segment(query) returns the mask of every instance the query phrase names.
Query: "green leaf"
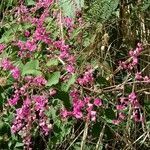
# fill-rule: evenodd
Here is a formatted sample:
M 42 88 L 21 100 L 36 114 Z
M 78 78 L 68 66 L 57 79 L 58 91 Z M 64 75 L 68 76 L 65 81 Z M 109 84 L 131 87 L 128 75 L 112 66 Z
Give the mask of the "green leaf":
M 15 148 L 22 147 L 24 146 L 24 144 L 19 142 L 17 142 L 15 146 Z
M 47 85 L 45 86 L 50 86 L 55 85 L 59 82 L 60 74 L 60 72 L 58 71 L 56 72 L 54 72 L 49 75 Z
M 4 100 L 2 95 L 4 91 L 2 87 L 0 85 L 0 106 L 1 110 L 4 102 Z
M 111 119 L 115 119 L 115 112 L 110 108 L 109 108 L 105 110 L 105 114 L 106 118 Z
M 57 91 L 57 93 L 55 97 L 53 98 L 57 99 L 61 99 L 59 100 L 63 101 L 63 103 L 66 108 L 70 108 L 71 106 L 69 95 L 67 92 L 61 91 Z
M 93 20 L 101 20 L 103 22 L 107 21 L 113 14 L 117 9 L 119 2 L 119 0 L 112 0 L 114 1 L 110 0 L 100 0 L 102 1 L 98 0 L 94 0 L 96 1 L 92 1 L 94 2 L 92 3 L 90 8 L 91 8 L 89 11 L 90 15 Z
M 6 24 L 8 23 L 4 24 L 3 28 L 4 26 L 6 29 L 4 33 L 0 39 L 0 43 L 8 43 L 13 40 L 14 40 L 15 36 L 16 33 L 27 29 L 31 27 L 32 27 L 32 25 L 27 23 L 25 24 L 16 24 L 16 22 L 12 22 L 14 23 L 9 24 L 11 23 Z
M 22 73 L 22 75 L 30 74 L 35 75 L 41 75 L 42 73 L 43 72 L 39 71 L 39 61 L 37 60 L 32 60 L 28 62 L 23 66 Z
M 109 85 L 109 83 L 104 77 L 100 76 L 98 76 L 96 80 L 98 84 L 103 85 Z
M 65 16 L 71 17 L 75 17 L 76 12 L 77 8 L 79 10 L 81 10 L 81 9 L 84 5 L 84 0 L 77 0 L 73 1 L 67 0 L 63 0 L 59 1 L 60 8 L 61 6 L 63 11 L 63 12 Z
M 35 1 L 33 0 L 27 0 L 25 1 L 27 6 L 31 6 L 35 4 Z
M 49 67 L 52 66 L 57 66 L 59 62 L 58 59 L 52 59 L 48 61 L 46 65 Z
M 63 83 L 61 86 L 61 90 L 67 92 L 72 84 L 74 84 L 76 80 L 76 76 L 77 75 L 73 74 L 70 79 L 69 79 L 67 83 Z
M 102 126 L 101 122 L 97 122 L 93 125 L 92 130 L 92 135 L 95 137 L 99 137 L 100 131 L 102 130 Z

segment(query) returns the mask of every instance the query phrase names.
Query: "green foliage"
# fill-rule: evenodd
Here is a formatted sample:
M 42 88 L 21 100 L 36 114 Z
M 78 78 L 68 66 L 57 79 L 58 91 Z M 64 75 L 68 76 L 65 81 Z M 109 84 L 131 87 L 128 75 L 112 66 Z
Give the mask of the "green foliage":
M 105 110 L 105 116 L 107 119 L 111 119 L 111 120 L 115 119 L 116 116 L 114 111 L 112 110 L 114 109 L 109 108 Z
M 63 0 L 59 1 L 59 4 L 62 9 L 65 16 L 72 17 L 74 18 L 76 13 L 76 10 L 81 10 L 81 9 L 84 5 L 84 0 L 73 0 L 75 1 L 69 0 Z
M 142 41 L 145 41 L 144 46 L 146 49 L 140 57 L 140 62 L 146 62 L 146 65 L 142 69 L 142 73 L 147 74 L 146 70 L 149 65 L 149 60 L 143 56 L 148 57 L 147 51 L 149 51 L 148 43 L 149 31 L 148 27 L 150 0 L 145 0 L 138 2 L 131 1 L 125 4 L 123 17 L 118 16 L 121 9 L 119 0 L 60 0 L 59 5 L 62 10 L 62 16 L 64 15 L 75 19 L 75 26 L 78 26 L 78 20 L 76 17 L 76 11 L 82 10 L 83 21 L 79 27 L 75 29 L 70 37 L 66 33 L 70 29 L 63 28 L 63 31 L 57 26 L 57 22 L 53 14 L 45 20 L 44 25 L 47 31 L 51 31 L 50 37 L 53 39 L 59 39 L 62 32 L 66 43 L 71 46 L 71 52 L 78 58 L 77 71 L 75 74 L 69 74 L 69 78 L 63 82 L 61 82 L 61 77 L 66 75 L 64 70 L 60 67 L 65 67 L 65 64 L 61 63 L 57 57 L 53 57 L 47 61 L 46 57 L 53 54 L 53 51 L 50 45 L 47 46 L 51 49 L 46 51 L 45 46 L 42 42 L 36 43 L 40 48 L 40 50 L 33 54 L 33 57 L 25 60 L 15 57 L 18 49 L 14 46 L 10 45 L 11 42 L 19 39 L 23 41 L 27 41 L 27 37 L 24 37 L 24 30 L 34 31 L 35 27 L 27 23 L 17 23 L 13 14 L 8 14 L 14 6 L 19 5 L 17 0 L 3 0 L 0 4 L 0 15 L 4 13 L 0 21 L 0 43 L 4 43 L 8 45 L 6 52 L 0 54 L 0 59 L 7 57 L 16 61 L 12 63 L 20 69 L 23 77 L 27 75 L 40 76 L 42 75 L 47 78 L 46 91 L 34 90 L 32 92 L 36 94 L 41 91 L 43 96 L 52 89 L 56 89 L 56 95 L 50 97 L 48 100 L 50 107 L 49 111 L 45 112 L 48 119 L 52 124 L 52 129 L 47 137 L 39 134 L 40 127 L 33 132 L 33 140 L 40 137 L 40 141 L 44 141 L 47 149 L 61 149 L 68 149 L 68 148 L 76 150 L 81 149 L 81 144 L 82 144 L 85 131 L 84 127 L 86 121 L 86 117 L 81 120 L 76 120 L 70 117 L 63 120 L 60 116 L 60 110 L 65 107 L 69 112 L 73 109 L 72 100 L 69 95 L 70 92 L 74 87 L 79 90 L 81 94 L 80 96 L 81 100 L 89 94 L 92 99 L 90 103 L 94 101 L 95 96 L 102 98 L 103 105 L 99 107 L 93 105 L 93 111 L 97 110 L 97 120 L 90 123 L 88 127 L 85 142 L 85 150 L 94 150 L 98 142 L 100 139 L 99 149 L 134 149 L 134 147 L 141 150 L 141 146 L 145 150 L 149 147 L 149 142 L 150 116 L 149 87 L 145 88 L 146 84 L 139 85 L 139 84 L 133 86 L 127 83 L 134 80 L 132 74 L 126 81 L 126 75 L 129 73 L 122 73 L 121 71 L 115 72 L 117 68 L 119 59 L 125 59 L 128 50 L 133 44 L 130 40 L 137 40 L 137 36 Z M 8 106 L 7 101 L 15 93 L 13 86 L 17 81 L 13 79 L 10 72 L 0 70 L 0 79 L 6 76 L 6 85 L 0 85 L 0 109 L 1 113 L 0 124 L 0 149 L 23 149 L 23 143 L 19 136 L 10 133 L 10 127 L 12 124 L 16 110 L 24 101 L 24 95 L 19 99 L 19 103 L 16 108 Z M 140 113 L 144 115 L 144 122 L 132 122 L 131 119 L 134 115 L 130 112 L 131 106 L 124 111 L 126 117 L 123 123 L 116 125 L 112 124 L 112 120 L 117 119 L 120 112 L 124 110 L 116 110 L 115 106 L 118 104 L 118 96 L 126 96 L 134 90 L 139 94 L 139 101 L 141 105 Z M 94 85 L 85 87 L 83 87 L 76 83 L 77 77 L 85 71 L 85 64 L 90 64 L 94 69 L 96 65 L 99 67 L 95 69 L 94 80 Z M 35 0 L 25 0 L 25 5 L 29 8 L 35 5 Z M 50 8 L 50 12 L 60 12 L 60 8 L 54 7 Z M 105 43 L 103 38 L 106 33 L 108 33 L 109 38 L 107 42 Z M 40 143 L 35 140 L 36 149 L 39 149 Z M 141 64 L 133 71 L 133 73 L 141 68 Z M 88 112 L 87 108 L 83 108 L 83 114 Z M 123 81 L 122 86 L 116 86 Z M 119 26 L 123 20 L 123 26 Z M 33 125 L 40 123 L 35 121 Z M 129 37 L 129 42 L 125 39 Z M 109 78 L 111 73 L 113 78 Z M 146 38 L 143 40 L 143 34 Z M 104 46 L 104 51 L 102 50 L 102 46 Z M 38 17 L 38 13 L 34 16 Z M 105 125 L 104 132 L 103 130 L 104 124 Z
M 68 92 L 60 91 L 58 91 L 56 96 L 53 98 L 61 100 L 66 108 L 70 108 L 71 106 L 70 98 Z
M 29 74 L 34 75 L 40 75 L 43 73 L 38 69 L 40 69 L 39 65 L 39 61 L 37 60 L 32 60 L 28 62 L 23 66 L 22 73 L 23 76 L 28 74 L 29 76 Z
M 148 0 L 144 0 L 142 4 L 142 11 L 145 11 L 150 9 L 150 1 Z
M 58 59 L 50 59 L 46 64 L 48 67 L 53 66 L 57 66 L 59 62 Z
M 89 11 L 89 15 L 90 15 L 92 20 L 101 21 L 99 22 L 104 22 L 106 21 L 113 15 L 117 12 L 117 8 L 119 3 L 119 0 L 100 0 L 102 1 L 97 0 L 95 1 L 91 4 L 91 6 Z
M 25 0 L 25 2 L 27 6 L 31 6 L 35 4 L 35 1 L 33 0 Z
M 62 83 L 61 88 L 62 91 L 68 92 L 68 91 L 72 84 L 73 85 L 75 83 L 76 79 L 76 75 L 74 73 L 67 82 L 68 83 Z
M 14 20 L 10 23 L 7 23 L 2 26 L 3 27 L 0 27 L 4 29 L 4 33 L 1 38 L 0 41 L 0 43 L 4 43 L 2 42 L 8 43 L 14 40 L 15 40 L 15 34 L 13 33 L 17 33 L 16 34 L 20 32 L 22 32 L 27 29 L 33 26 L 29 25 L 30 24 L 17 24 Z
M 54 72 L 48 75 L 48 81 L 46 86 L 50 86 L 55 85 L 59 82 L 60 74 L 60 72 L 58 71 L 56 72 Z

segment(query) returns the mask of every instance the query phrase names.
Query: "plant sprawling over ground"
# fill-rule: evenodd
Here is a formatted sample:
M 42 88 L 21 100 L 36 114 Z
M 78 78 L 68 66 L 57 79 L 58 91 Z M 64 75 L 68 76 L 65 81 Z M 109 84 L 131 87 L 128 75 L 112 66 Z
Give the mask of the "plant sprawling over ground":
M 1 2 L 0 22 L 1 26 L 0 31 L 0 104 L 1 111 L 0 126 L 0 149 L 38 149 L 49 150 L 53 149 L 60 150 L 79 149 L 83 150 L 116 149 L 148 149 L 150 146 L 150 114 L 150 106 L 149 95 L 150 91 L 149 58 L 149 41 L 148 37 L 149 33 L 148 15 L 147 11 L 150 5 L 148 1 L 132 2 L 115 0 L 114 2 L 107 0 L 97 1 L 77 0 L 73 1 L 53 0 L 27 0 L 15 1 L 8 0 L 8 2 Z

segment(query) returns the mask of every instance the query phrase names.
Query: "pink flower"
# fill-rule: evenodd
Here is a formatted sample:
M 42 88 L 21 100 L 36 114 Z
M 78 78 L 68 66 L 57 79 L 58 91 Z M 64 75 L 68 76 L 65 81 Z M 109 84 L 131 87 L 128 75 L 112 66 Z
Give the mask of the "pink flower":
M 12 106 L 16 105 L 19 99 L 19 95 L 14 95 L 14 97 L 8 100 L 9 105 Z
M 91 119 L 91 121 L 96 121 L 96 116 L 92 116 Z
M 39 8 L 44 7 L 44 8 L 48 8 L 53 2 L 53 0 L 39 0 L 39 2 L 35 5 Z
M 2 53 L 6 46 L 4 44 L 0 44 L 0 55 Z
M 91 70 L 86 71 L 83 75 L 83 77 L 79 78 L 77 79 L 79 80 L 77 80 L 80 85 L 84 86 L 92 84 L 94 80 L 93 75 Z
M 70 96 L 73 98 L 77 98 L 78 100 L 79 96 L 79 92 L 77 90 L 73 90 L 70 92 Z
M 61 51 L 60 54 L 60 58 L 63 59 L 68 58 L 69 57 L 69 53 L 65 50 L 63 51 Z
M 67 65 L 66 70 L 70 73 L 74 73 L 75 71 L 75 69 L 73 65 Z
M 17 128 L 16 125 L 12 125 L 11 127 L 11 131 L 12 133 L 16 133 L 17 132 Z
M 136 57 L 132 57 L 133 61 L 132 62 L 133 66 L 137 65 L 138 63 L 138 58 Z
M 121 104 L 128 104 L 128 97 L 120 97 L 119 100 Z
M 49 91 L 50 96 L 52 96 L 56 95 L 57 91 L 54 89 L 52 87 Z
M 140 53 L 144 50 L 143 49 L 142 43 L 138 43 L 137 45 L 139 53 Z
M 16 67 L 14 67 L 11 71 L 11 73 L 14 79 L 18 79 L 20 76 L 20 70 Z
M 3 70 L 8 70 L 12 69 L 13 66 L 8 58 L 4 58 L 6 59 L 3 59 L 1 63 L 1 68 L 2 66 Z
M 133 91 L 130 95 L 129 93 L 128 99 L 129 97 L 129 100 L 134 101 L 136 98 L 137 97 L 135 93 Z
M 150 78 L 147 76 L 146 76 L 143 78 L 144 80 L 145 81 L 148 83 L 150 83 Z
M 119 110 L 124 110 L 125 108 L 125 106 L 123 105 L 116 105 L 116 109 Z
M 65 17 L 64 19 L 64 23 L 67 28 L 71 28 L 73 25 L 73 19 L 68 17 Z
M 78 119 L 81 119 L 83 116 L 82 112 L 78 110 L 74 110 L 73 113 L 74 117 Z
M 102 100 L 100 98 L 96 98 L 94 101 L 94 105 L 97 106 L 102 106 Z
M 52 125 L 47 121 L 47 117 L 46 116 L 42 118 L 40 118 L 39 123 L 40 128 L 41 126 L 42 132 L 46 135 L 48 135 L 49 132 L 52 127 Z
M 116 120 L 112 120 L 112 123 L 116 125 L 120 124 L 121 122 L 122 121 L 118 119 Z
M 137 72 L 135 75 L 135 79 L 138 80 L 142 80 L 143 76 L 142 78 L 141 72 Z
M 134 51 L 132 50 L 129 51 L 129 56 L 132 56 L 130 57 L 134 56 Z
M 91 99 L 91 97 L 85 97 L 84 100 L 85 103 L 89 103 Z
M 122 69 L 127 69 L 128 67 L 126 63 L 121 61 L 119 61 L 119 67 Z
M 41 76 L 38 76 L 34 78 L 32 82 L 36 85 L 39 86 L 45 85 L 47 82 L 45 78 Z
M 29 40 L 25 43 L 26 49 L 27 49 L 32 52 L 33 50 L 34 52 L 37 48 L 37 46 L 34 41 L 29 41 Z
M 139 111 L 137 110 L 139 109 L 135 110 L 134 109 L 132 116 L 132 118 L 135 120 L 133 121 L 140 122 L 143 120 Z
M 70 64 L 74 64 L 75 62 L 75 57 L 71 55 L 70 55 L 67 60 Z
M 90 113 L 91 117 L 91 121 L 96 121 L 96 111 L 91 111 Z
M 125 114 L 121 112 L 119 114 L 119 119 L 124 120 L 125 118 Z
M 35 102 L 35 110 L 38 111 L 43 111 L 41 113 L 44 111 L 45 107 L 46 103 L 47 105 L 48 99 L 47 101 L 46 97 L 38 95 L 35 95 L 32 97 Z
M 31 76 L 27 76 L 24 78 L 26 82 L 31 82 L 33 79 L 33 77 Z
M 66 118 L 68 115 L 68 111 L 66 109 L 62 109 L 60 113 L 63 118 Z
M 28 37 L 30 36 L 30 33 L 27 29 L 24 34 L 27 38 Z
M 31 102 L 31 101 L 32 100 L 27 97 L 24 102 L 25 107 L 26 106 L 30 106 Z
M 16 44 L 21 50 L 25 50 L 26 49 L 25 44 L 25 43 L 19 40 Z

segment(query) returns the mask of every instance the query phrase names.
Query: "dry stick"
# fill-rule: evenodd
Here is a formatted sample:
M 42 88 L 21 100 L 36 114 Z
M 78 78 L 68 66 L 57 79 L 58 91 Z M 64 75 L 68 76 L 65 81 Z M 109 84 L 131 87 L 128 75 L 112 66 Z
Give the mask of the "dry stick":
M 130 103 L 129 108 L 129 110 L 128 115 L 129 113 L 127 122 L 126 127 L 126 128 L 129 138 L 130 138 L 131 127 L 130 129 L 131 125 L 131 121 L 132 111 L 132 107 Z M 132 87 L 132 92 L 136 91 L 135 90 L 135 83 L 136 81 L 134 79 Z M 136 131 L 135 130 L 135 132 L 136 132 Z
M 106 122 L 103 126 L 102 131 L 100 133 L 98 141 L 96 145 L 96 146 L 95 150 L 99 150 L 99 149 L 102 144 L 102 139 L 103 137 L 106 124 Z
M 147 133 L 146 132 L 144 133 L 137 139 L 133 142 L 133 144 L 137 143 L 140 139 L 144 137 Z
M 120 66 L 114 71 L 114 73 L 109 76 L 108 79 L 109 80 L 123 68 Z M 128 58 L 124 63 L 126 64 L 126 63 L 130 62 L 132 58 Z
M 60 9 L 60 15 L 59 13 L 60 17 L 59 15 L 60 19 L 59 17 L 60 21 L 60 30 L 62 41 L 64 39 L 63 28 L 62 17 L 62 13 Z
M 85 126 L 83 136 L 81 143 L 81 149 L 79 150 L 84 150 L 85 142 L 86 144 L 86 139 L 88 132 L 88 127 L 89 123 L 87 119 Z
M 128 140 L 123 136 L 121 136 L 118 132 L 117 134 L 120 139 L 121 140 L 125 143 L 127 144 L 133 149 L 132 145 L 130 141 L 126 141 Z M 106 123 L 106 124 L 112 131 L 116 133 L 116 132 L 108 123 L 107 125 L 107 121 L 102 118 L 101 117 L 101 121 L 105 123 Z M 125 150 L 127 150 L 126 148 Z
M 76 135 L 76 137 L 69 146 L 66 150 L 70 150 L 69 149 L 79 137 L 84 131 L 83 129 L 79 134 L 77 137 Z
M 142 83 L 147 83 L 147 81 L 137 81 L 133 82 L 128 82 L 116 85 L 112 86 L 97 90 L 92 89 L 85 87 L 83 87 L 84 89 L 92 92 L 100 94 L 110 92 L 117 90 L 122 90 L 122 86 L 125 85 L 135 84 Z

